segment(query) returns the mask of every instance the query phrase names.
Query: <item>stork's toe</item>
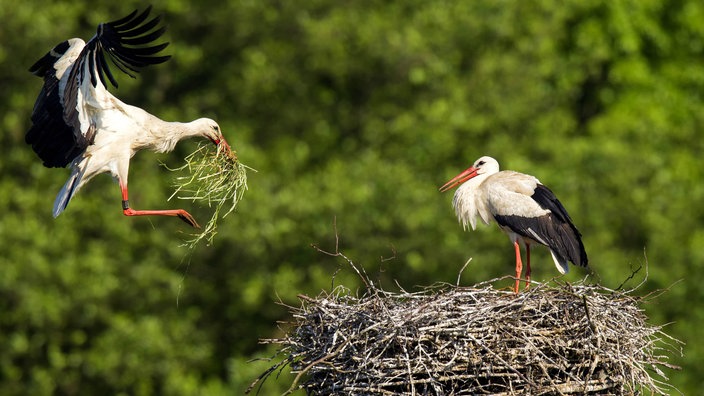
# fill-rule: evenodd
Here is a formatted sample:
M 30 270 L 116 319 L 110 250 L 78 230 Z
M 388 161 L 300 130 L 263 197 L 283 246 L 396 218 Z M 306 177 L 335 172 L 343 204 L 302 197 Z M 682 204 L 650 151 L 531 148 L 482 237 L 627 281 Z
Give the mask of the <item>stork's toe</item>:
M 184 210 L 180 210 L 177 216 L 182 220 L 191 226 L 197 229 L 201 228 L 194 218 L 194 217 Z

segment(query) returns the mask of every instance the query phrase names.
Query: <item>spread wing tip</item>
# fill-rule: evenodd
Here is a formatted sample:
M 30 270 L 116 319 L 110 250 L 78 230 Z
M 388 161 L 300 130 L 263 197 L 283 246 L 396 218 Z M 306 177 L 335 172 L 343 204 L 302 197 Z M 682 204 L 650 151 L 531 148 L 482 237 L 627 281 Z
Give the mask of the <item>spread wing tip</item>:
M 148 6 L 145 10 L 140 13 L 136 10 L 127 16 L 114 21 L 100 24 L 96 34 L 86 46 L 87 54 L 81 58 L 81 62 L 89 62 L 91 83 L 97 86 L 97 76 L 106 88 L 108 80 L 114 87 L 118 87 L 117 82 L 110 70 L 110 66 L 106 60 L 106 55 L 119 70 L 133 78 L 143 67 L 163 63 L 170 59 L 170 55 L 156 55 L 168 46 L 168 42 L 154 44 L 166 31 L 166 26 L 159 26 L 162 15 L 158 15 L 147 21 L 152 6 Z
M 70 40 L 65 40 L 54 47 L 47 53 L 43 57 L 38 60 L 30 67 L 28 71 L 36 76 L 40 77 L 44 77 L 49 70 L 50 72 L 54 65 L 66 52 L 71 46 Z

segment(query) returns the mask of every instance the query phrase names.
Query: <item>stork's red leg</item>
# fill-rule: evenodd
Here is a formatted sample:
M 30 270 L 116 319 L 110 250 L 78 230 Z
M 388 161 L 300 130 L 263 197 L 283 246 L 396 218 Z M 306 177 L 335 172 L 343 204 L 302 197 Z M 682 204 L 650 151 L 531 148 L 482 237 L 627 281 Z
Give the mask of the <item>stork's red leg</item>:
M 520 250 L 520 246 L 518 241 L 515 241 L 514 243 L 516 262 L 516 276 L 514 290 L 515 293 L 518 293 L 520 280 L 522 269 L 522 264 Z
M 165 216 L 171 216 L 178 217 L 185 222 L 195 228 L 200 228 L 200 227 L 193 217 L 186 211 L 182 209 L 166 210 L 136 210 L 129 207 L 128 193 L 127 186 L 122 184 L 120 184 L 122 195 L 123 214 L 127 216 L 148 216 L 152 215 Z
M 526 263 L 526 288 L 530 287 L 531 270 L 530 257 L 530 245 L 531 244 L 527 243 L 525 244 L 526 248 L 526 256 L 527 254 Z

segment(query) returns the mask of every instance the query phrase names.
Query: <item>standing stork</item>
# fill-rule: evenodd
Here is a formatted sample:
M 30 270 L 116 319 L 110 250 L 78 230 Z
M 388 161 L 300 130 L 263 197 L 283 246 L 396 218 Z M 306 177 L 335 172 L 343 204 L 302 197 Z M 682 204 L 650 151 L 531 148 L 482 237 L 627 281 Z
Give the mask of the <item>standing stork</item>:
M 453 205 L 456 213 L 464 228 L 469 224 L 475 230 L 477 216 L 487 225 L 493 219 L 509 237 L 514 246 L 516 263 L 516 276 L 514 292 L 518 293 L 522 267 L 520 244 L 526 247 L 526 288 L 530 283 L 531 268 L 530 263 L 530 245 L 534 243 L 540 244 L 548 247 L 558 271 L 562 274 L 569 272 L 568 261 L 578 266 L 587 267 L 588 260 L 579 232 L 572 222 L 566 210 L 550 189 L 540 183 L 538 179 L 532 176 L 512 171 L 499 171 L 499 164 L 493 157 L 483 156 L 470 167 L 439 188 L 442 193 L 462 184 L 454 194 Z
M 70 164 L 71 175 L 54 201 L 53 214 L 56 218 L 66 207 L 78 190 L 96 175 L 108 172 L 118 181 L 122 195 L 123 215 L 132 216 L 154 215 L 176 216 L 192 226 L 198 228 L 195 219 L 183 209 L 167 210 L 136 210 L 130 207 L 128 197 L 128 172 L 130 159 L 140 149 L 150 149 L 157 152 L 170 152 L 181 139 L 197 136 L 207 138 L 227 151 L 231 151 L 217 123 L 210 119 L 202 118 L 187 123 L 163 121 L 140 108 L 126 104 L 107 91 L 106 77 L 114 87 L 119 86 L 110 70 L 107 58 L 120 70 L 132 77 L 143 67 L 164 62 L 171 56 L 157 56 L 169 43 L 153 44 L 165 31 L 165 27 L 159 27 L 160 15 L 147 21 L 151 7 L 140 13 L 136 10 L 127 16 L 115 21 L 100 24 L 95 35 L 86 44 L 81 38 L 72 38 L 57 45 L 30 68 L 30 72 L 44 79 L 44 84 L 36 101 L 31 118 L 33 124 L 24 137 L 47 167 L 65 167 Z

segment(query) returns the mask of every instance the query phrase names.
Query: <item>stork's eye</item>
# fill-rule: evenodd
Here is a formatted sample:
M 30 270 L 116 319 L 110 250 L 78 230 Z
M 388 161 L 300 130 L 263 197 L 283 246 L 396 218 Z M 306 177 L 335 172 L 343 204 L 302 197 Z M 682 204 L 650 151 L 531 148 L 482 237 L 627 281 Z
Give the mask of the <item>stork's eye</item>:
M 219 127 L 216 125 L 212 126 L 212 127 L 215 131 L 219 131 Z
M 477 166 L 481 166 L 485 164 L 485 161 L 479 161 L 477 164 Z

